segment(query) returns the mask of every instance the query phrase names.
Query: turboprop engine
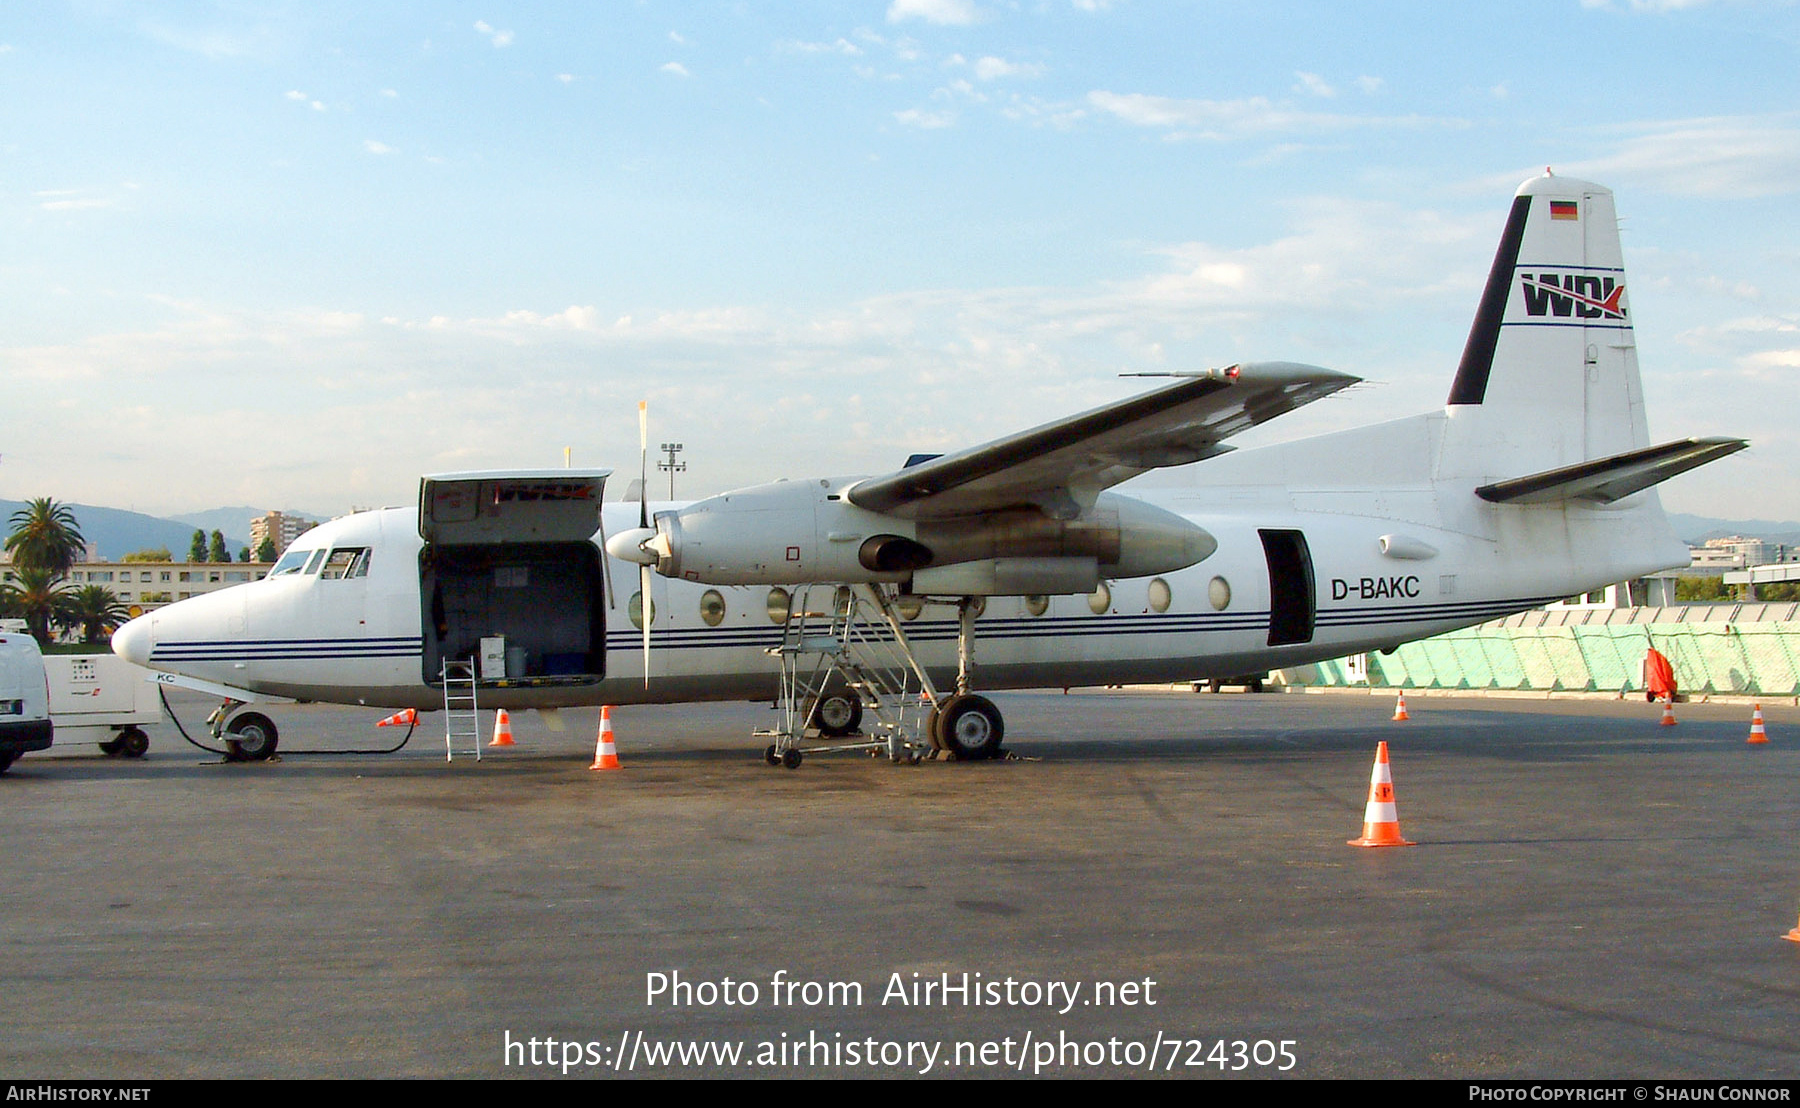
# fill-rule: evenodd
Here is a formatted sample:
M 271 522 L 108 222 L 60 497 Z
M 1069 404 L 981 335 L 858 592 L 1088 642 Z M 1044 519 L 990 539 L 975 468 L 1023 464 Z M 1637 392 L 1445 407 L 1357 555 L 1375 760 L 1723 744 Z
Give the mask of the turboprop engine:
M 909 582 L 913 593 L 944 595 L 1016 595 L 1091 592 L 1101 580 L 1168 574 L 1199 562 L 1216 550 L 1216 539 L 1180 516 L 1129 497 L 1101 493 L 1091 508 L 1068 520 L 1055 519 L 1032 506 L 959 517 L 912 519 L 860 509 L 843 497 L 853 480 L 783 481 L 727 493 L 655 516 L 653 529 L 639 528 L 613 535 L 606 544 L 609 554 L 639 564 L 651 564 L 663 576 L 720 585 L 786 585 L 813 582 Z

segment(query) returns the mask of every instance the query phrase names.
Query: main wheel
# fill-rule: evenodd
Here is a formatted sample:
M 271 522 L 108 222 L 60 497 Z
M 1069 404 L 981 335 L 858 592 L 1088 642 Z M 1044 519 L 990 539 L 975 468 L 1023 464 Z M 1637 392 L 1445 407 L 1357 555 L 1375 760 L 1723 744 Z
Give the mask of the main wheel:
M 972 694 L 959 694 L 949 698 L 937 709 L 935 733 L 943 748 L 951 751 L 960 760 L 981 760 L 996 757 L 999 753 L 1004 734 L 1003 719 L 999 710 L 992 702 L 981 696 Z
M 781 755 L 774 744 L 770 744 L 764 751 L 764 758 L 767 764 L 774 766 L 780 765 L 782 761 Z
M 797 748 L 790 748 L 781 755 L 781 764 L 788 769 L 796 769 L 802 764 L 803 756 Z
M 117 753 L 129 758 L 142 758 L 150 747 L 147 734 L 139 728 L 131 727 L 119 733 L 115 741 L 117 745 Z
M 116 734 L 112 739 L 101 741 L 98 745 L 101 751 L 110 757 L 121 755 L 123 748 L 123 738 Z
M 809 723 L 820 731 L 821 735 L 828 737 L 842 737 L 856 732 L 863 717 L 863 704 L 855 691 L 846 689 L 824 694 L 818 698 L 809 714 Z
M 228 724 L 226 744 L 231 760 L 248 761 L 266 760 L 275 753 L 278 741 L 278 731 L 273 722 L 266 716 L 253 712 L 247 712 L 239 715 Z

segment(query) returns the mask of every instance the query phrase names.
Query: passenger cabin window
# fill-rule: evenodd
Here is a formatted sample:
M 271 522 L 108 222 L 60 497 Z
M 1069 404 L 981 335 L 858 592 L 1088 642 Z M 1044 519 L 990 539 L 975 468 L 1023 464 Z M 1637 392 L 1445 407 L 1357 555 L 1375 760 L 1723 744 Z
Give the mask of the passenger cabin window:
M 368 548 L 336 548 L 331 551 L 321 570 L 321 578 L 329 580 L 363 577 L 367 575 L 368 560 L 369 552 Z

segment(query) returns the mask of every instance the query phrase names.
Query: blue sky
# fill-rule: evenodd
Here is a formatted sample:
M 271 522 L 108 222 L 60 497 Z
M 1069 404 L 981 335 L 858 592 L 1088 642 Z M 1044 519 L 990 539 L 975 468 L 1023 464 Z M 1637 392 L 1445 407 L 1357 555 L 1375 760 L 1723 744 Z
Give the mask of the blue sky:
M 1653 437 L 1744 434 L 1754 450 L 1664 486 L 1671 509 L 1731 517 L 1800 518 L 1800 212 L 1800 22 L 1791 3 L 1529 0 L 1501 5 L 1151 3 L 1146 0 L 890 0 L 862 3 L 21 2 L 0 7 L 0 361 L 12 416 L 0 438 L 0 492 L 172 512 L 239 503 L 326 510 L 411 501 L 423 472 L 576 463 L 636 468 L 636 400 L 651 401 L 652 439 L 686 442 L 683 496 L 791 475 L 885 471 L 913 450 L 952 449 L 1136 391 L 1119 373 L 1288 358 L 1357 373 L 1372 384 L 1260 428 L 1246 446 L 1441 405 L 1514 186 L 1546 165 L 1611 186 L 1618 196 Z

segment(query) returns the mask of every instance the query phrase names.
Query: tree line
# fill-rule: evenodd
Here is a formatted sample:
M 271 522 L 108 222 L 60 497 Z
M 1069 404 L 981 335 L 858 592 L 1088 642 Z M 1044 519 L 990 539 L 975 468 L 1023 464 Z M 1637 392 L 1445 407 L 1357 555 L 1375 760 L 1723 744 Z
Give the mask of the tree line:
M 187 560 L 192 563 L 228 563 L 234 561 L 228 551 L 226 541 L 221 531 L 214 529 L 209 539 L 205 532 L 197 529 L 193 534 Z M 254 561 L 269 562 L 275 559 L 275 548 L 271 539 L 266 535 L 254 553 Z M 246 545 L 240 548 L 236 560 L 241 563 L 253 561 L 253 551 Z M 127 555 L 125 560 L 155 560 L 172 561 L 165 548 L 161 559 L 141 558 L 135 555 Z
M 97 584 L 68 589 L 65 584 L 71 566 L 85 553 L 86 543 L 72 510 L 48 497 L 31 500 L 11 517 L 12 530 L 3 547 L 12 557 L 12 579 L 0 589 L 0 613 L 10 618 L 22 618 L 42 646 L 52 642 L 52 629 L 79 630 L 85 643 L 97 643 L 130 617 L 128 610 L 111 590 Z
M 12 529 L 3 547 L 12 556 L 12 579 L 0 587 L 0 617 L 23 619 L 41 645 L 50 645 L 55 631 L 79 632 L 84 643 L 100 643 L 131 616 L 128 608 L 111 589 L 94 583 L 70 588 L 67 581 L 71 567 L 85 554 L 86 544 L 73 510 L 50 497 L 32 500 L 11 516 Z M 194 531 L 188 561 L 224 563 L 233 562 L 222 532 L 214 529 L 209 538 L 202 530 Z M 167 547 L 136 551 L 123 557 L 126 562 L 174 562 Z M 271 562 L 276 557 L 272 541 L 266 537 L 255 552 L 256 561 Z M 250 562 L 253 551 L 247 545 L 238 550 L 237 562 Z

